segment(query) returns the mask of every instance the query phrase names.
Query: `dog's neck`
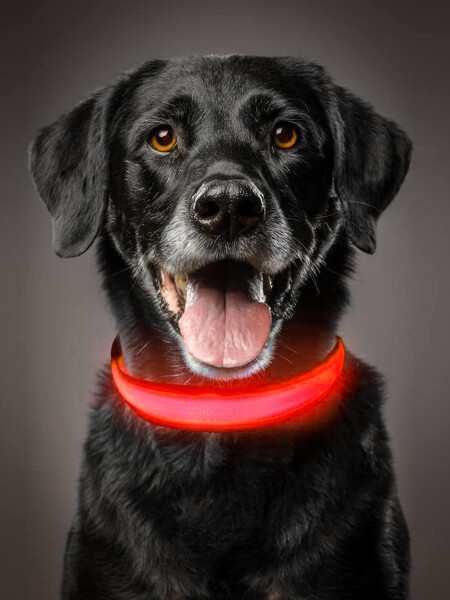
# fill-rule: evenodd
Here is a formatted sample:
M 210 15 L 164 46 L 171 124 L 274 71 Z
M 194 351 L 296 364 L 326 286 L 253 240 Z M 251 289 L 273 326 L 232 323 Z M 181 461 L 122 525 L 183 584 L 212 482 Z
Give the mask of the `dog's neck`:
M 190 371 L 186 366 L 177 343 L 162 336 L 157 329 L 149 327 L 140 329 L 123 328 L 119 333 L 124 358 L 127 369 L 134 376 L 153 381 L 182 384 L 186 383 L 200 385 L 211 381 Z M 280 379 L 311 369 L 327 355 L 333 348 L 336 342 L 335 333 L 331 331 L 315 331 L 313 336 L 307 323 L 294 319 L 284 324 L 275 344 L 272 359 L 267 367 L 246 380 L 244 384 L 258 383 Z M 239 385 L 243 381 L 235 380 L 224 385 Z

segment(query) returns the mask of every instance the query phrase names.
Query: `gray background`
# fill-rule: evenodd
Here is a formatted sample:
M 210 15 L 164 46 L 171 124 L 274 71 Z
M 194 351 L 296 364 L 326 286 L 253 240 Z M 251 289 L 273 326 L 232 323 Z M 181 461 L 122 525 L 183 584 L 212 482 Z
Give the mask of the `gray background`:
M 26 170 L 26 146 L 36 130 L 70 108 L 88 91 L 113 79 L 117 73 L 149 58 L 201 53 L 301 54 L 327 66 L 336 80 L 373 103 L 380 112 L 399 121 L 416 143 L 411 172 L 399 195 L 379 223 L 379 249 L 374 257 L 360 256 L 358 272 L 352 284 L 354 303 L 340 329 L 349 347 L 383 371 L 387 382 L 386 418 L 395 453 L 400 495 L 412 534 L 414 599 L 444 600 L 450 597 L 448 568 L 450 535 L 450 453 L 448 385 L 449 293 L 447 232 L 450 214 L 447 175 L 449 125 L 448 16 L 437 2 L 418 3 L 342 1 L 207 3 L 185 2 L 12 2 L 2 10 L 1 53 L 1 180 L 2 351 L 0 462 L 2 466 L 1 517 L 1 589 L 3 598 L 57 599 L 64 542 L 73 510 L 81 449 L 86 430 L 88 401 L 95 386 L 95 371 L 107 357 L 115 329 L 99 289 L 92 252 L 78 259 L 64 260 L 52 256 L 50 219 L 36 196 Z

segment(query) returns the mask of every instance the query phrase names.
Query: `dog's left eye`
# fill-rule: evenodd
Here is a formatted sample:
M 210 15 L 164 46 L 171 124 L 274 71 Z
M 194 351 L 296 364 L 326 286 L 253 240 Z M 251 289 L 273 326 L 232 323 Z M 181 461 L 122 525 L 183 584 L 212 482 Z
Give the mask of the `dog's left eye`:
M 176 144 L 177 140 L 177 136 L 171 126 L 162 126 L 150 133 L 149 141 L 150 145 L 156 150 L 160 152 L 168 152 L 172 150 Z
M 288 123 L 278 123 L 274 128 L 272 134 L 272 141 L 274 146 L 281 149 L 288 149 L 293 147 L 297 143 L 298 139 L 298 134 L 296 128 L 292 125 Z

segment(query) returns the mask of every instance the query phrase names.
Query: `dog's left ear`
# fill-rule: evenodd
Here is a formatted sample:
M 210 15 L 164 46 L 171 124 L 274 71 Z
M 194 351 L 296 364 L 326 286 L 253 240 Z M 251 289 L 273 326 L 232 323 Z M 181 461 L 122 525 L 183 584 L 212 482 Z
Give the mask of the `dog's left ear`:
M 394 123 L 375 113 L 371 106 L 344 89 L 336 86 L 335 95 L 337 102 L 331 124 L 333 131 L 335 146 L 334 182 L 337 194 L 343 202 L 347 213 L 347 228 L 351 242 L 363 251 L 372 254 L 376 248 L 376 223 L 379 216 L 395 197 L 408 171 L 412 149 L 411 141 L 405 133 Z
M 53 249 L 58 256 L 65 257 L 78 256 L 87 250 L 93 242 L 102 222 L 107 200 L 109 181 L 108 135 L 108 111 L 113 88 L 107 87 L 95 93 L 51 125 L 42 129 L 32 143 L 29 150 L 29 166 L 38 192 L 52 216 L 53 230 Z

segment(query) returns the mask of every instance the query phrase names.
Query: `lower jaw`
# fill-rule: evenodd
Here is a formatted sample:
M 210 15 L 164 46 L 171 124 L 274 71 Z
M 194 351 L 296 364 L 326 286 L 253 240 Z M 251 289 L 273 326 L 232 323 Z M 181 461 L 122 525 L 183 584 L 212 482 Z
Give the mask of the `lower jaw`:
M 232 381 L 236 382 L 248 379 L 267 368 L 272 360 L 274 346 L 276 337 L 281 329 L 281 321 L 277 321 L 273 326 L 266 344 L 257 357 L 248 363 L 242 366 L 229 368 L 216 366 L 202 362 L 193 357 L 186 348 L 181 335 L 177 334 L 179 344 L 184 361 L 189 371 L 198 376 L 218 381 L 228 382 Z
M 156 382 L 199 385 L 210 385 L 215 382 L 220 387 L 250 387 L 255 384 L 279 380 L 302 372 L 314 367 L 325 355 L 331 351 L 335 343 L 335 331 L 295 315 L 288 321 L 276 320 L 267 343 L 260 354 L 252 361 L 240 367 L 228 368 L 217 367 L 200 362 L 190 355 L 183 345 L 182 338 L 175 328 L 170 332 L 151 323 L 146 325 L 136 323 L 132 326 L 120 328 L 119 332 L 125 364 L 132 375 Z

